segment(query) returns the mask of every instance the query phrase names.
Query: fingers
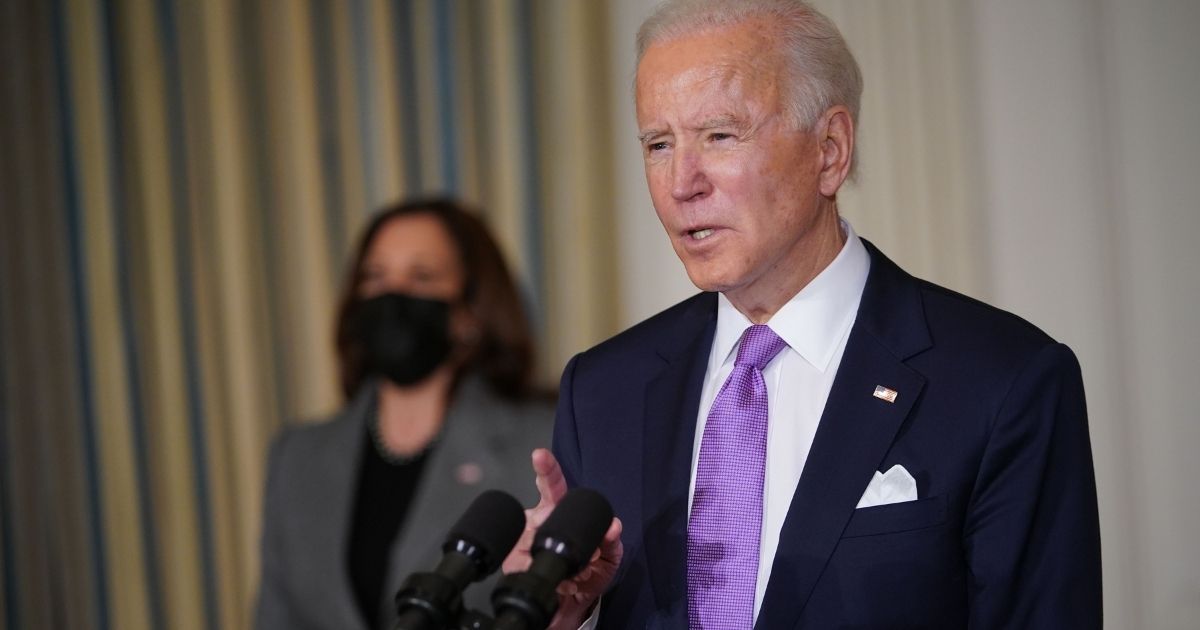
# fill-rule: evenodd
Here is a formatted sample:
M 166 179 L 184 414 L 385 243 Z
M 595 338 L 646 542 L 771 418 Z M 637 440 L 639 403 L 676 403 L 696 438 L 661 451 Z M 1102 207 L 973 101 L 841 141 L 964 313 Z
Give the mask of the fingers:
M 533 508 L 525 510 L 525 528 L 517 543 L 501 565 L 505 573 L 527 571 L 532 562 L 531 549 L 536 530 L 542 525 L 567 490 L 567 485 L 560 466 L 551 452 L 543 448 L 534 450 L 531 456 L 532 466 L 535 472 L 535 483 L 539 492 L 539 503 Z
M 606 589 L 623 554 L 623 545 L 620 538 L 622 523 L 615 517 L 600 546 L 593 554 L 588 564 L 576 575 L 560 584 L 558 591 L 561 595 L 598 596 Z
M 623 529 L 623 525 L 619 518 L 614 517 L 613 520 L 605 534 L 599 549 L 600 556 L 606 558 L 611 559 L 615 557 L 619 560 L 620 556 L 619 552 L 623 551 L 623 546 L 621 542 L 621 534 Z
M 536 475 L 535 481 L 540 497 L 538 507 L 556 505 L 566 493 L 568 488 L 560 466 L 553 454 L 548 449 L 540 448 L 533 451 L 531 458 L 534 471 Z
M 560 582 L 556 589 L 557 594 L 561 596 L 573 596 L 579 592 L 579 582 L 573 578 Z
M 517 542 L 502 564 L 503 573 L 509 573 L 527 571 L 532 562 L 531 550 L 536 531 L 552 511 L 553 506 L 543 506 L 539 504 L 539 507 L 525 509 L 525 527 Z

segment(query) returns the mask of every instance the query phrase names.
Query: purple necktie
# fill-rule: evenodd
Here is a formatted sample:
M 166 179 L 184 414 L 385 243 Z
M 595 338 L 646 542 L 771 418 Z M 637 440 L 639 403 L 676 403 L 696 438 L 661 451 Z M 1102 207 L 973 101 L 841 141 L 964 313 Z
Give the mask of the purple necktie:
M 762 370 L 787 344 L 765 325 L 752 325 L 743 335 L 733 370 L 717 395 L 708 416 L 702 439 L 688 530 L 687 550 L 688 603 L 689 625 L 692 630 L 747 630 L 752 627 L 755 590 L 758 569 L 767 440 L 768 398 Z

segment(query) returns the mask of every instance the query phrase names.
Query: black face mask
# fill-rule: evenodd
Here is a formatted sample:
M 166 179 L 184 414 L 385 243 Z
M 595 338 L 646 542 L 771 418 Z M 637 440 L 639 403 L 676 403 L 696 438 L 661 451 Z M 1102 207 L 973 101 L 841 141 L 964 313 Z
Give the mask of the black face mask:
M 449 336 L 449 302 L 420 298 L 398 293 L 389 293 L 357 301 L 350 316 L 351 334 L 361 344 L 364 354 L 364 368 L 367 373 L 384 377 L 399 385 L 410 385 L 426 378 L 447 358 L 452 348 Z

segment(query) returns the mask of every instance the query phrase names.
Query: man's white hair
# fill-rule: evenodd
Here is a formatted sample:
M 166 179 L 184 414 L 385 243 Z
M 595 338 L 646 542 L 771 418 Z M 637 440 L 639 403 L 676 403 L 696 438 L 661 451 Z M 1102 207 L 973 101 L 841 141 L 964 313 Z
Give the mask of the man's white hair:
M 637 34 L 637 60 L 639 64 L 645 52 L 651 45 L 708 30 L 734 26 L 751 20 L 761 21 L 778 34 L 781 54 L 785 60 L 787 81 L 785 109 L 795 127 L 810 130 L 824 112 L 836 105 L 846 106 L 857 125 L 862 89 L 862 79 L 859 67 L 837 27 L 825 16 L 802 0 L 665 0 L 643 24 Z

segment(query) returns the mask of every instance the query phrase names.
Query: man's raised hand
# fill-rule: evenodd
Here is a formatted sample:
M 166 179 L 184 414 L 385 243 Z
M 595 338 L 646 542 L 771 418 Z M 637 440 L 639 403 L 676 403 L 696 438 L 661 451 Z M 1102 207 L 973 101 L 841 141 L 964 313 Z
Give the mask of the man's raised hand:
M 561 583 L 558 588 L 560 606 L 549 628 L 556 630 L 575 630 L 588 616 L 595 603 L 611 583 L 623 555 L 623 547 L 620 537 L 622 524 L 615 516 L 588 565 L 578 575 Z M 527 571 L 532 562 L 531 549 L 535 533 L 562 499 L 568 489 L 561 467 L 551 452 L 545 449 L 537 449 L 532 454 L 532 465 L 540 499 L 536 506 L 525 510 L 526 526 L 516 545 L 503 564 L 505 574 Z

